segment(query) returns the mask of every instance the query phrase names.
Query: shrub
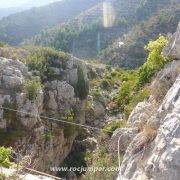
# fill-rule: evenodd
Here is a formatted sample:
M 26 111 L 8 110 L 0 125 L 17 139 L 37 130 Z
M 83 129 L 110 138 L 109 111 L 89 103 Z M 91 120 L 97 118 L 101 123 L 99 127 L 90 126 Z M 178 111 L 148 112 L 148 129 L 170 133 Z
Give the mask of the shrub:
M 30 54 L 26 59 L 26 64 L 28 65 L 29 69 L 34 71 L 38 71 L 41 78 L 43 78 L 44 76 L 48 76 L 50 77 L 52 75 L 50 69 L 50 67 L 54 67 L 61 68 L 65 69 L 66 67 L 66 63 L 67 61 L 70 57 L 66 53 L 57 51 L 53 49 L 49 48 L 39 47 L 35 49 L 33 48 L 32 47 Z
M 0 47 L 3 47 L 7 44 L 1 41 L 0 42 Z
M 48 131 L 50 132 L 45 132 L 43 135 L 43 136 L 46 141 L 50 141 L 53 137 L 53 136 L 52 132 Z
M 126 121 L 122 120 L 115 120 L 117 121 L 113 121 L 106 125 L 102 130 L 105 134 L 112 135 L 112 134 L 116 129 L 120 128 L 124 128 L 126 125 Z
M 31 79 L 33 80 L 27 80 L 24 84 L 24 89 L 28 96 L 29 100 L 33 101 L 34 100 L 36 99 L 39 94 L 41 89 L 42 89 L 42 86 L 39 80 L 35 79 Z
M 159 71 L 168 61 L 168 59 L 167 59 L 162 55 L 162 51 L 166 44 L 167 44 L 167 40 L 164 36 L 160 36 L 156 41 L 150 41 L 148 45 L 144 48 L 149 51 L 149 55 L 145 64 L 139 69 L 138 76 L 137 86 L 140 87 L 141 87 L 145 84 L 150 82 L 155 73 Z
M 105 179 L 116 179 L 118 171 L 118 169 L 116 172 L 117 166 L 118 168 L 118 163 L 117 156 L 112 155 L 114 154 L 109 154 L 106 148 L 101 146 L 101 147 L 97 149 L 97 150 L 92 153 L 88 152 L 87 151 L 86 156 L 85 158 L 89 168 L 94 167 L 96 167 L 100 169 L 102 168 L 104 169 L 109 168 L 113 168 L 114 170 L 114 171 L 109 169 L 108 171 L 103 170 L 101 171 L 90 171 L 86 172 L 85 176 L 81 179 L 85 180 L 89 180 L 100 179 L 98 180 Z M 122 157 L 121 155 L 121 159 L 122 161 Z
M 148 88 L 144 87 L 147 83 L 151 82 L 152 77 L 162 68 L 163 68 L 166 63 L 170 61 L 164 57 L 163 58 L 162 51 L 167 42 L 167 40 L 164 36 L 160 36 L 156 41 L 150 41 L 148 45 L 144 48 L 149 51 L 149 55 L 147 59 L 147 62 L 139 68 L 138 72 L 134 71 L 122 71 L 122 72 L 119 77 L 123 83 L 122 84 L 119 93 L 116 98 L 116 101 L 121 110 L 124 114 L 126 119 L 127 119 L 134 107 L 140 102 L 149 97 L 150 92 Z
M 105 79 L 103 81 L 102 79 L 101 85 L 100 85 L 102 89 L 107 90 L 111 87 L 111 85 L 109 81 Z
M 95 69 L 94 71 L 91 67 L 88 73 L 88 78 L 92 80 L 93 79 L 97 78 L 98 76 L 95 71 Z
M 125 119 L 129 119 L 128 118 L 130 114 L 134 108 L 138 103 L 143 101 L 150 96 L 150 89 L 147 87 L 143 88 L 142 90 L 140 90 L 133 95 L 129 102 L 125 107 L 124 109 L 124 113 Z
M 82 100 L 86 98 L 89 93 L 89 86 L 84 74 L 82 67 L 78 66 L 77 72 L 78 78 L 77 84 L 75 89 L 76 91 L 76 95 Z
M 69 124 L 65 124 L 64 127 L 64 137 L 67 138 L 73 135 L 74 135 L 75 131 L 77 130 L 77 126 Z M 75 121 L 75 114 L 73 110 L 70 110 L 69 112 L 68 110 L 62 119 L 65 121 L 74 123 L 73 122 Z
M 139 74 L 138 83 L 137 82 L 138 86 L 142 86 L 141 87 L 145 84 L 150 82 L 152 77 L 153 77 L 156 71 L 153 67 L 146 65 L 142 66 L 139 70 Z
M 0 166 L 2 167 L 9 168 L 11 166 L 10 157 L 12 150 L 11 148 L 0 147 Z
M 103 103 L 104 103 L 104 96 L 103 98 L 102 93 L 100 89 L 96 89 L 92 91 L 91 94 L 93 96 L 93 100 L 96 101 Z
M 120 107 L 121 111 L 123 111 L 126 104 L 127 105 L 130 101 L 131 99 L 134 94 L 135 87 L 137 79 L 136 73 L 131 73 L 133 74 L 127 74 L 126 77 L 121 77 L 124 79 L 125 79 L 127 80 L 123 82 L 121 86 L 118 94 L 116 98 L 116 102 L 119 107 Z
M 107 71 L 111 71 L 112 69 L 113 68 L 109 65 L 106 65 L 106 69 Z

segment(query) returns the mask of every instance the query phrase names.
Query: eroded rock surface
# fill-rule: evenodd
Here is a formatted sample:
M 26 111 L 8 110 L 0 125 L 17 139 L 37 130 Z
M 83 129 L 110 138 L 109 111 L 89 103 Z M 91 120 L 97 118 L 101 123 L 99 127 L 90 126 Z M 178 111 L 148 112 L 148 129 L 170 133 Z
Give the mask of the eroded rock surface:
M 28 71 L 28 69 L 21 61 L 3 58 L 0 58 L 0 132 L 4 133 L 7 138 L 1 141 L 1 145 L 11 146 L 16 154 L 17 161 L 21 161 L 21 157 L 28 156 L 31 160 L 30 167 L 45 172 L 50 172 L 50 167 L 58 166 L 66 157 L 70 151 L 73 142 L 77 134 L 76 131 L 67 132 L 67 124 L 66 126 L 62 123 L 41 117 L 44 116 L 62 120 L 66 120 L 68 117 L 72 118 L 76 121 L 83 123 L 85 121 L 84 108 L 85 100 L 79 100 L 81 99 L 75 95 L 75 88 L 77 81 L 70 78 L 69 72 L 77 73 L 77 64 L 71 60 L 67 61 L 67 68 L 62 72 L 60 68 L 56 73 L 62 73 L 62 78 L 62 80 L 58 79 L 48 80 L 47 77 L 41 89 L 38 89 L 37 96 L 35 99 L 30 99 L 28 93 L 24 88 L 26 81 L 33 79 L 32 73 Z M 56 74 L 58 78 L 60 74 Z
M 129 122 L 135 127 L 139 123 L 144 126 L 144 130 L 139 133 L 135 136 L 130 144 L 127 149 L 122 163 L 120 171 L 117 179 L 122 180 L 179 180 L 180 168 L 180 53 L 179 55 L 180 39 L 180 24 L 176 33 L 172 36 L 168 45 L 164 50 L 164 55 L 174 58 L 174 61 L 166 65 L 158 74 L 151 86 L 153 90 L 152 95 L 149 100 L 139 103 L 135 109 L 134 109 L 129 118 Z

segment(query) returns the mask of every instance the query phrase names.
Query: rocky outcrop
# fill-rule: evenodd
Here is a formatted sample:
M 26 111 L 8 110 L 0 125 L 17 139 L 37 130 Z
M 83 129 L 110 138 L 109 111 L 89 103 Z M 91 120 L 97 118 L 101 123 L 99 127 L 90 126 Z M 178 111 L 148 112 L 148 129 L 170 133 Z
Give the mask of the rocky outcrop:
M 26 83 L 33 80 L 35 78 L 25 65 L 21 61 L 4 58 L 0 58 L 0 131 L 4 136 L 6 138 L 0 140 L 0 145 L 12 146 L 15 156 L 15 160 L 18 164 L 24 156 L 28 156 L 31 160 L 30 167 L 45 172 L 50 172 L 50 167 L 58 166 L 63 161 L 70 151 L 73 142 L 77 134 L 76 129 L 72 128 L 72 127 L 58 121 L 58 119 L 65 121 L 81 122 L 81 123 L 85 122 L 84 108 L 85 104 L 85 100 L 80 100 L 80 98 L 76 96 L 75 90 L 77 79 L 73 80 L 71 73 L 73 71 L 77 76 L 77 62 L 70 60 L 66 62 L 67 64 L 66 69 L 57 71 L 59 77 L 61 74 L 62 80 L 56 79 L 45 81 L 41 88 L 37 89 L 35 98 L 31 98 L 29 97 L 34 91 L 29 90 L 24 88 Z M 45 118 L 47 117 L 51 117 L 51 119 Z
M 138 133 L 138 129 L 136 128 L 120 128 L 118 129 L 114 132 L 112 137 L 111 138 L 109 146 L 109 152 L 112 153 L 118 152 L 118 140 L 120 145 L 119 147 L 119 151 L 122 153 L 126 153 L 125 152 L 129 144 L 137 134 Z
M 123 160 L 119 174 L 117 180 L 144 180 L 148 179 L 157 180 L 178 180 L 180 172 L 180 55 L 178 50 L 179 48 L 179 32 L 180 26 L 178 26 L 177 32 L 173 35 L 163 53 L 176 59 L 176 60 L 166 65 L 163 70 L 159 73 L 153 82 L 151 88 L 155 90 L 152 91 L 152 95 L 149 100 L 139 103 L 135 109 L 134 109 L 129 118 L 129 122 L 134 126 L 136 126 L 140 129 L 139 133 L 135 136 L 130 144 L 127 149 Z
M 179 59 L 180 55 L 180 22 L 177 29 L 177 31 L 172 35 L 170 35 L 170 39 L 168 44 L 164 49 L 163 54 L 166 56 L 168 56 L 176 60 Z

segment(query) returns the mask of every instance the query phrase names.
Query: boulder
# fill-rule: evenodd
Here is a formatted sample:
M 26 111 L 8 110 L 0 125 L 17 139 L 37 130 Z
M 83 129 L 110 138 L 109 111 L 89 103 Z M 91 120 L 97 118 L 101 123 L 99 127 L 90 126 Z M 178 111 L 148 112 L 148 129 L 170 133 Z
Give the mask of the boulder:
M 12 89 L 17 89 L 21 87 L 23 83 L 25 78 L 23 77 L 28 75 L 27 73 L 27 69 L 24 64 L 23 65 L 20 61 L 14 62 L 13 60 L 2 58 L 0 58 L 0 68 L 1 80 L 0 78 L 1 84 L 4 88 L 14 90 Z
M 61 111 L 66 109 L 66 110 L 70 109 L 74 104 L 75 106 L 76 99 L 75 97 L 74 88 L 69 84 L 65 81 L 60 81 L 54 80 L 56 81 L 48 82 L 46 85 L 46 91 L 48 95 L 46 98 L 47 102 L 48 109 L 55 112 Z

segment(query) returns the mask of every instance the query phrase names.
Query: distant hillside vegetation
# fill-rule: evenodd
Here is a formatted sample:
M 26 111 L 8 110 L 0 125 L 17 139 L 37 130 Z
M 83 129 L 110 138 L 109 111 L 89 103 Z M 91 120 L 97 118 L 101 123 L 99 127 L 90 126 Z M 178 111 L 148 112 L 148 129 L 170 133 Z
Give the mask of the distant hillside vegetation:
M 134 26 L 129 32 L 120 37 L 111 45 L 107 48 L 102 51 L 101 52 L 99 56 L 100 59 L 105 62 L 114 65 L 116 65 L 127 68 L 134 68 L 138 67 L 144 63 L 147 57 L 147 53 L 144 48 L 144 47 L 150 40 L 154 40 L 155 39 L 161 34 L 167 35 L 169 33 L 174 33 L 180 19 L 180 4 L 175 6 L 170 6 L 161 10 L 156 13 L 146 21 L 143 21 Z M 119 47 L 119 42 L 123 42 L 125 44 L 121 47 Z
M 108 64 L 129 68 L 136 68 L 143 64 L 147 56 L 147 54 L 144 49 L 145 44 L 152 39 L 156 39 L 159 34 L 163 34 L 167 35 L 168 32 L 174 32 L 180 18 L 180 0 L 109 0 L 105 1 L 101 0 L 62 0 L 64 1 L 51 4 L 40 8 L 36 8 L 10 16 L 0 21 L 0 40 L 13 44 L 30 44 L 51 47 L 56 48 L 54 49 L 70 53 L 79 58 L 90 59 L 96 58 Z M 123 45 L 120 48 L 119 43 Z
M 14 14 L 0 20 L 0 40 L 8 43 L 14 45 L 18 44 L 24 40 L 25 39 L 35 35 L 39 33 L 41 30 L 52 27 L 58 24 L 66 22 L 71 19 L 72 19 L 79 14 L 84 11 L 92 7 L 102 0 L 64 0 L 62 1 L 53 3 L 42 7 L 34 8 L 31 9 L 20 13 Z
M 25 43 L 53 47 L 58 50 L 62 50 L 71 53 L 77 57 L 82 58 L 99 58 L 104 62 L 128 68 L 135 68 L 142 64 L 145 60 L 147 55 L 144 50 L 144 46 L 148 41 L 157 37 L 161 33 L 174 32 L 180 18 L 179 13 L 180 8 L 179 5 L 179 0 L 109 0 L 108 2 L 113 8 L 114 15 L 113 26 L 108 27 L 104 27 L 103 10 L 103 3 L 100 3 L 93 7 L 83 12 L 72 20 L 67 23 L 55 27 L 51 29 L 42 31 L 40 34 L 30 39 Z M 120 49 L 118 45 L 122 41 L 126 44 Z

